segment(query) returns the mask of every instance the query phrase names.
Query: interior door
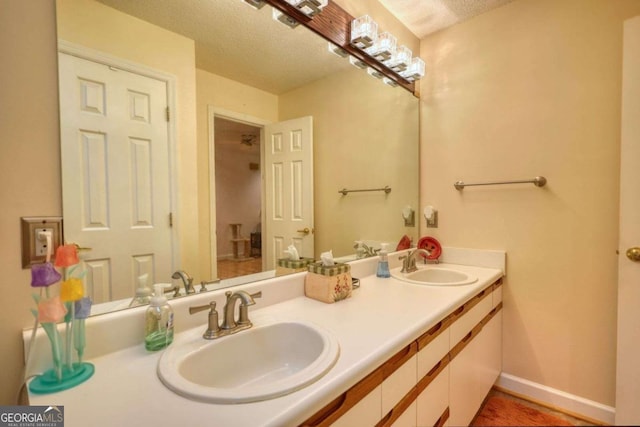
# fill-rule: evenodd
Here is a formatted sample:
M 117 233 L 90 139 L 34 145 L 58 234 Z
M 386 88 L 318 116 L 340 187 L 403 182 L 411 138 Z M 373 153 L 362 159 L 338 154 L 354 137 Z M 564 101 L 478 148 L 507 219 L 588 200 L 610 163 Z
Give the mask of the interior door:
M 266 180 L 265 189 L 266 211 L 265 220 L 266 224 L 264 248 L 267 270 L 275 269 L 277 259 L 283 257 L 283 250 L 293 243 L 301 257 L 314 257 L 313 182 L 313 123 L 311 115 L 265 126 L 265 162 Z
M 172 269 L 172 234 L 170 228 L 171 203 L 167 114 L 167 83 L 161 81 L 67 54 L 59 53 L 59 75 L 61 98 L 61 143 L 64 227 L 65 240 L 92 249 L 82 256 L 88 273 L 86 278 L 87 292 L 93 299 L 94 303 L 132 297 L 137 283 L 137 276 L 147 273 L 149 287 L 155 281 L 170 280 Z
M 640 167 L 640 16 L 624 22 L 623 61 L 622 126 L 621 139 L 620 214 L 619 256 L 617 373 L 616 390 L 616 425 L 640 425 L 640 407 L 638 400 L 640 392 L 640 317 L 640 181 L 637 176 Z

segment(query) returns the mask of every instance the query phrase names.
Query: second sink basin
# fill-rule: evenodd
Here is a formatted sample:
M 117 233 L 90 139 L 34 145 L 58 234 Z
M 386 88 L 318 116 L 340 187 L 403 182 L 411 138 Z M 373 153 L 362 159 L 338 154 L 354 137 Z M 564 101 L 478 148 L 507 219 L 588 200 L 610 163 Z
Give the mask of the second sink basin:
M 335 363 L 339 354 L 339 346 L 335 338 L 326 331 L 302 322 L 282 322 L 252 328 L 233 335 L 210 341 L 200 340 L 181 345 L 177 343 L 167 349 L 160 359 L 158 366 L 158 376 L 166 386 L 179 394 L 196 400 L 214 403 L 241 403 L 265 400 L 287 394 L 309 385 L 324 375 Z
M 398 270 L 392 273 L 395 278 L 412 283 L 425 285 L 438 286 L 457 286 L 470 284 L 477 281 L 477 277 L 462 271 L 443 267 L 428 266 L 421 268 L 414 272 L 405 274 Z

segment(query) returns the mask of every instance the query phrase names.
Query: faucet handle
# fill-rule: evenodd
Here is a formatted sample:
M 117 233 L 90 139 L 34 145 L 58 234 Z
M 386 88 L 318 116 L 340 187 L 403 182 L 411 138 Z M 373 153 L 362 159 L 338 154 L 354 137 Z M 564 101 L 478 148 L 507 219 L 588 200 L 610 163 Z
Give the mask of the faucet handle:
M 216 303 L 215 301 L 211 301 L 210 303 L 205 305 L 199 306 L 195 306 L 189 307 L 189 312 L 190 314 L 194 314 L 203 311 L 207 309 L 211 309 L 213 311 L 217 310 L 216 309 Z
M 210 309 L 208 317 L 208 325 L 207 330 L 203 333 L 203 338 L 208 339 L 214 339 L 222 335 L 218 322 L 218 314 L 216 310 L 216 302 L 212 300 L 209 304 L 200 306 L 189 307 L 189 313 L 192 314 L 209 309 Z
M 258 291 L 258 292 L 251 294 L 249 294 L 251 298 L 251 303 L 246 305 L 254 305 L 255 303 L 256 302 L 252 300 L 256 298 L 261 298 L 262 296 L 262 291 Z

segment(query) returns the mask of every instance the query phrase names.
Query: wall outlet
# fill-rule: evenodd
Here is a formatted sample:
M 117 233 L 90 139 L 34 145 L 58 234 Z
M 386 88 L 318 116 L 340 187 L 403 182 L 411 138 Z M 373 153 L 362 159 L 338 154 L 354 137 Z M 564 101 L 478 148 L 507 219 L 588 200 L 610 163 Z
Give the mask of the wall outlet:
M 434 211 L 431 217 L 432 218 L 426 218 L 426 224 L 427 228 L 438 228 L 438 211 Z
M 23 269 L 29 268 L 33 264 L 45 262 L 47 250 L 47 239 L 40 236 L 42 232 L 48 231 L 52 233 L 51 246 L 52 261 L 55 255 L 55 251 L 58 246 L 62 244 L 62 217 L 21 217 L 22 253 L 22 265 Z

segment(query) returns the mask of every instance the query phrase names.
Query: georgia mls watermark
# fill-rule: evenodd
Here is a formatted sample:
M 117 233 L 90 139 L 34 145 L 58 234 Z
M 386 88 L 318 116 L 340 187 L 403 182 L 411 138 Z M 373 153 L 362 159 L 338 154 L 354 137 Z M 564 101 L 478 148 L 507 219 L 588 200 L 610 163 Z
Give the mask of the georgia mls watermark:
M 0 406 L 0 427 L 64 427 L 64 406 Z

